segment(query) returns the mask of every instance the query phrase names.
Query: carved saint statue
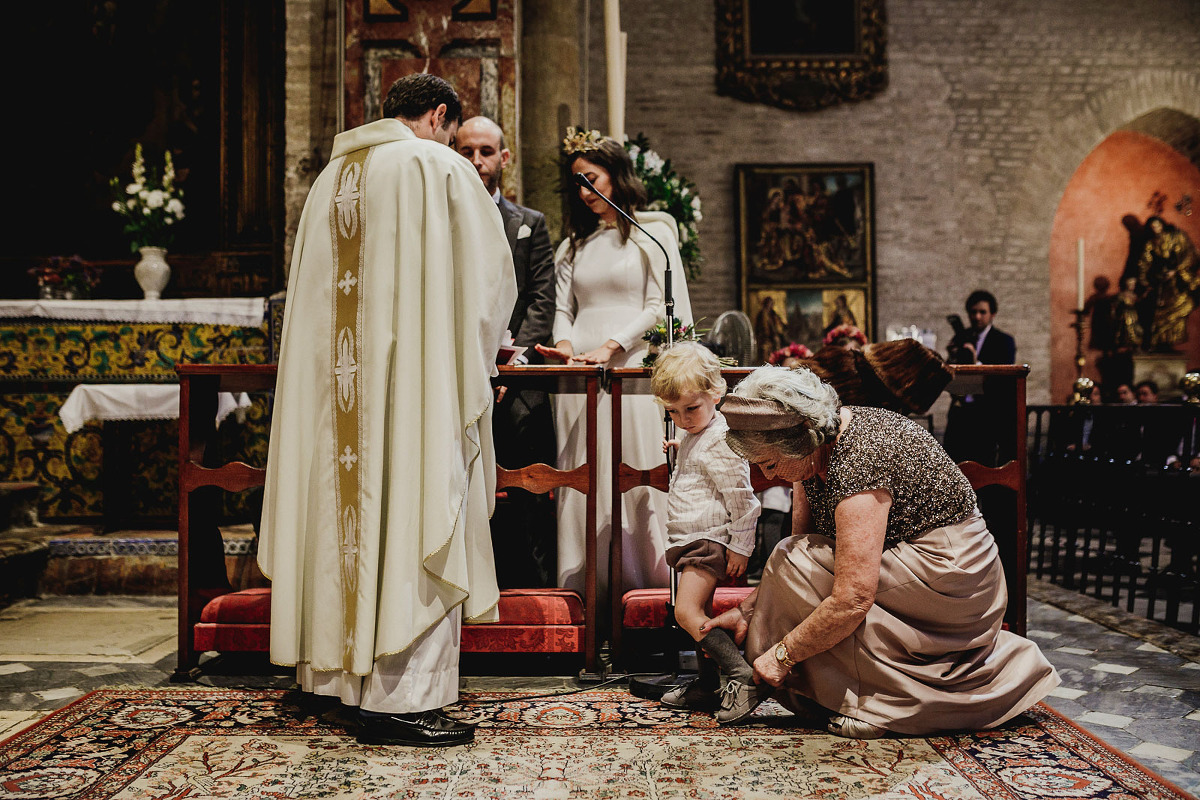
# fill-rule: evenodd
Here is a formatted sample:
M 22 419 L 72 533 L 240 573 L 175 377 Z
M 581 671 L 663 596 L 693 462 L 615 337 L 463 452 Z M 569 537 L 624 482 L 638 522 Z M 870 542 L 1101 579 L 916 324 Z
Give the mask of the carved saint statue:
M 1122 282 L 1122 291 L 1119 292 L 1113 305 L 1113 349 L 1120 351 L 1140 350 L 1144 339 L 1144 332 L 1139 319 L 1137 285 L 1137 278 L 1129 277 Z
M 1200 278 L 1197 274 L 1196 251 L 1187 234 L 1155 215 L 1147 220 L 1146 226 L 1149 236 L 1138 262 L 1138 286 L 1147 305 L 1148 328 L 1145 345 L 1147 350 L 1174 351 L 1175 346 L 1187 340 L 1186 320 L 1196 305 L 1196 294 L 1200 284 Z

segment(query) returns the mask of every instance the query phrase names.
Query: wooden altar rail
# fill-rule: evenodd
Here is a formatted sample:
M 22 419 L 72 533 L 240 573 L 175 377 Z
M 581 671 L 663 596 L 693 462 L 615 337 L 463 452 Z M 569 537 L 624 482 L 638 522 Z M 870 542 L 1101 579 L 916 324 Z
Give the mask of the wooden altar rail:
M 265 392 L 275 390 L 276 365 L 209 365 L 189 364 L 176 367 L 180 379 L 178 565 L 178 665 L 174 679 L 183 680 L 196 676 L 200 654 L 194 647 L 194 628 L 207 601 L 231 590 L 224 565 L 222 542 L 211 498 L 203 502 L 194 495 L 222 490 L 235 492 L 264 485 L 265 470 L 240 462 L 207 464 L 215 431 L 212 424 L 219 392 Z M 598 662 L 596 572 L 596 502 L 593 487 L 597 486 L 596 448 L 598 399 L 602 368 L 595 366 L 501 366 L 499 381 L 514 388 L 586 395 L 587 463 L 571 470 L 558 470 L 541 464 L 514 470 L 497 467 L 497 489 L 517 487 L 540 494 L 563 486 L 586 494 L 586 565 L 584 601 L 584 654 L 586 669 L 595 673 Z
M 1002 486 L 1015 492 L 1015 527 L 1011 552 L 1002 552 L 1011 604 L 1005 618 L 1011 630 L 1023 636 L 1026 630 L 1026 573 L 1028 561 L 1028 527 L 1026 513 L 1026 384 L 1029 368 L 1024 365 L 949 365 L 954 377 L 944 391 L 954 394 L 982 394 L 1010 381 L 1016 393 L 1011 418 L 1016 439 L 1013 459 L 1000 466 L 992 468 L 973 461 L 963 461 L 959 465 L 975 490 L 989 486 Z M 666 465 L 650 470 L 636 469 L 622 461 L 621 412 L 622 397 L 626 394 L 649 394 L 650 370 L 642 368 L 622 368 L 609 371 L 608 376 L 613 409 L 612 444 L 613 475 L 612 532 L 622 531 L 622 493 L 639 486 L 648 486 L 662 490 L 667 488 Z M 622 547 L 619 535 L 614 535 L 610 543 L 610 582 L 614 652 L 619 654 L 622 612 Z M 726 368 L 721 370 L 730 388 L 751 372 L 753 368 Z M 752 465 L 752 481 L 757 491 L 769 485 L 790 485 L 782 481 L 767 481 L 757 467 Z M 999 545 L 1005 532 L 996 530 Z

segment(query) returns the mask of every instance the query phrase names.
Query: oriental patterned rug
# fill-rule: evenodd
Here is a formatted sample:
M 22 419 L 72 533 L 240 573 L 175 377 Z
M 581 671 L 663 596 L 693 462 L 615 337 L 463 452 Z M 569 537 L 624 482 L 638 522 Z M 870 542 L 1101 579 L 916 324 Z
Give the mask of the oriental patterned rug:
M 1189 796 L 1040 705 L 999 731 L 939 737 L 896 737 L 864 742 L 837 738 L 821 732 L 816 720 L 790 716 L 772 702 L 762 707 L 751 725 L 719 729 L 710 716 L 671 710 L 620 691 L 593 690 L 551 698 L 529 695 L 505 702 L 489 702 L 513 695 L 474 693 L 452 712 L 481 723 L 473 745 L 442 749 L 359 746 L 350 726 L 334 712 L 307 711 L 294 694 L 280 690 L 113 689 L 94 692 L 0 744 L 0 798 L 47 798 L 171 800 L 210 798 L 637 798 L 883 798 L 913 800 L 1032 798 L 1185 798 Z

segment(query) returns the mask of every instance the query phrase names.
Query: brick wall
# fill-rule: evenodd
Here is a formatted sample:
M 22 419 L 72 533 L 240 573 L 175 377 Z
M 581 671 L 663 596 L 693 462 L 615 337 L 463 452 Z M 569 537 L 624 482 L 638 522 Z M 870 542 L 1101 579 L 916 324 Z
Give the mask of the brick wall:
M 1169 107 L 1200 118 L 1200 4 L 1194 0 L 888 0 L 889 87 L 876 99 L 814 112 L 791 112 L 715 95 L 713 4 L 691 0 L 622 3 L 622 24 L 628 35 L 627 132 L 645 132 L 654 147 L 700 188 L 705 214 L 700 233 L 707 262 L 701 281 L 690 288 L 696 315 L 711 319 L 737 304 L 733 169 L 735 163 L 874 162 L 876 183 L 877 326 L 913 324 L 934 329 L 943 343 L 951 336 L 944 316 L 958 311 L 972 288 L 990 288 L 1000 300 L 997 324 L 1017 336 L 1019 360 L 1031 364 L 1030 402 L 1048 402 L 1050 336 L 1072 336 L 1065 320 L 1050 318 L 1048 255 L 1054 211 L 1075 168 L 1107 135 L 1155 108 Z M 287 145 L 288 249 L 310 183 L 327 157 L 334 129 L 336 0 L 288 0 Z M 602 4 L 590 3 L 589 126 L 605 128 Z
M 1049 319 L 1048 251 L 1055 208 L 1077 164 L 1107 135 L 1145 113 L 1165 105 L 1200 118 L 1200 4 L 1192 0 L 1087 0 L 888 0 L 889 88 L 875 99 L 816 112 L 790 112 L 715 95 L 713 5 L 692 0 L 622 3 L 622 25 L 628 34 L 627 133 L 645 132 L 654 147 L 699 187 L 706 211 L 700 234 L 707 262 L 700 284 L 690 287 L 696 314 L 710 319 L 737 304 L 733 168 L 734 163 L 874 162 L 876 183 L 877 328 L 912 323 L 936 330 L 943 344 L 951 335 L 944 316 L 961 310 L 972 288 L 991 288 L 1000 302 L 997 324 L 1017 336 L 1019 360 L 1031 364 L 1030 401 L 1048 402 L 1049 337 L 1071 335 L 1065 319 Z M 592 3 L 589 124 L 605 128 L 602 3 Z

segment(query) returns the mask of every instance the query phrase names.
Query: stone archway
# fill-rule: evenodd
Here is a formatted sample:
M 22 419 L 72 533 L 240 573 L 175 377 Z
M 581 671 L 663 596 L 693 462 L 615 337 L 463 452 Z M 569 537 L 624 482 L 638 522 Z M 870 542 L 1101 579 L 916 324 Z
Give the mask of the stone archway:
M 1152 214 L 1179 228 L 1194 241 L 1200 241 L 1200 214 L 1189 214 L 1183 198 L 1196 197 L 1200 211 L 1200 168 L 1176 147 L 1200 149 L 1200 119 L 1168 109 L 1158 109 L 1111 134 L 1084 158 L 1069 180 L 1056 211 L 1050 239 L 1049 272 L 1051 319 L 1072 319 L 1071 310 L 1082 307 L 1088 311 L 1083 352 L 1085 376 L 1110 383 L 1109 394 L 1121 381 L 1133 385 L 1136 376 L 1145 371 L 1170 374 L 1177 359 L 1138 353 L 1137 365 L 1129 352 L 1107 359 L 1103 369 L 1098 359 L 1113 346 L 1112 314 L 1123 279 L 1137 275 L 1136 265 L 1147 236 L 1144 224 Z M 1075 372 L 1076 346 L 1074 331 L 1051 330 L 1051 395 L 1056 401 L 1068 396 Z M 1189 354 L 1193 364 L 1200 356 L 1200 329 L 1180 351 Z M 1084 242 L 1084 272 L 1077 275 L 1076 243 Z M 1165 396 L 1173 394 L 1174 387 L 1163 387 Z
M 1078 167 L 1095 147 L 1109 135 L 1160 109 L 1168 109 L 1200 119 L 1200 73 L 1172 70 L 1145 71 L 1126 81 L 1089 95 L 1080 114 L 1063 117 L 1042 136 L 1016 184 L 1023 187 L 1024 202 L 1015 203 L 1006 228 L 1009 239 L 1026 242 L 1033 258 L 1046 265 L 1045 280 L 1031 282 L 1013 293 L 1018 301 L 1046 309 L 1045 317 L 1027 331 L 1022 346 L 1022 356 L 1033 368 L 1030 381 L 1030 402 L 1062 401 L 1062 397 L 1051 397 L 1051 335 L 1072 335 L 1070 314 L 1064 319 L 1052 317 L 1050 297 L 1050 246 L 1056 212 L 1067 186 Z

